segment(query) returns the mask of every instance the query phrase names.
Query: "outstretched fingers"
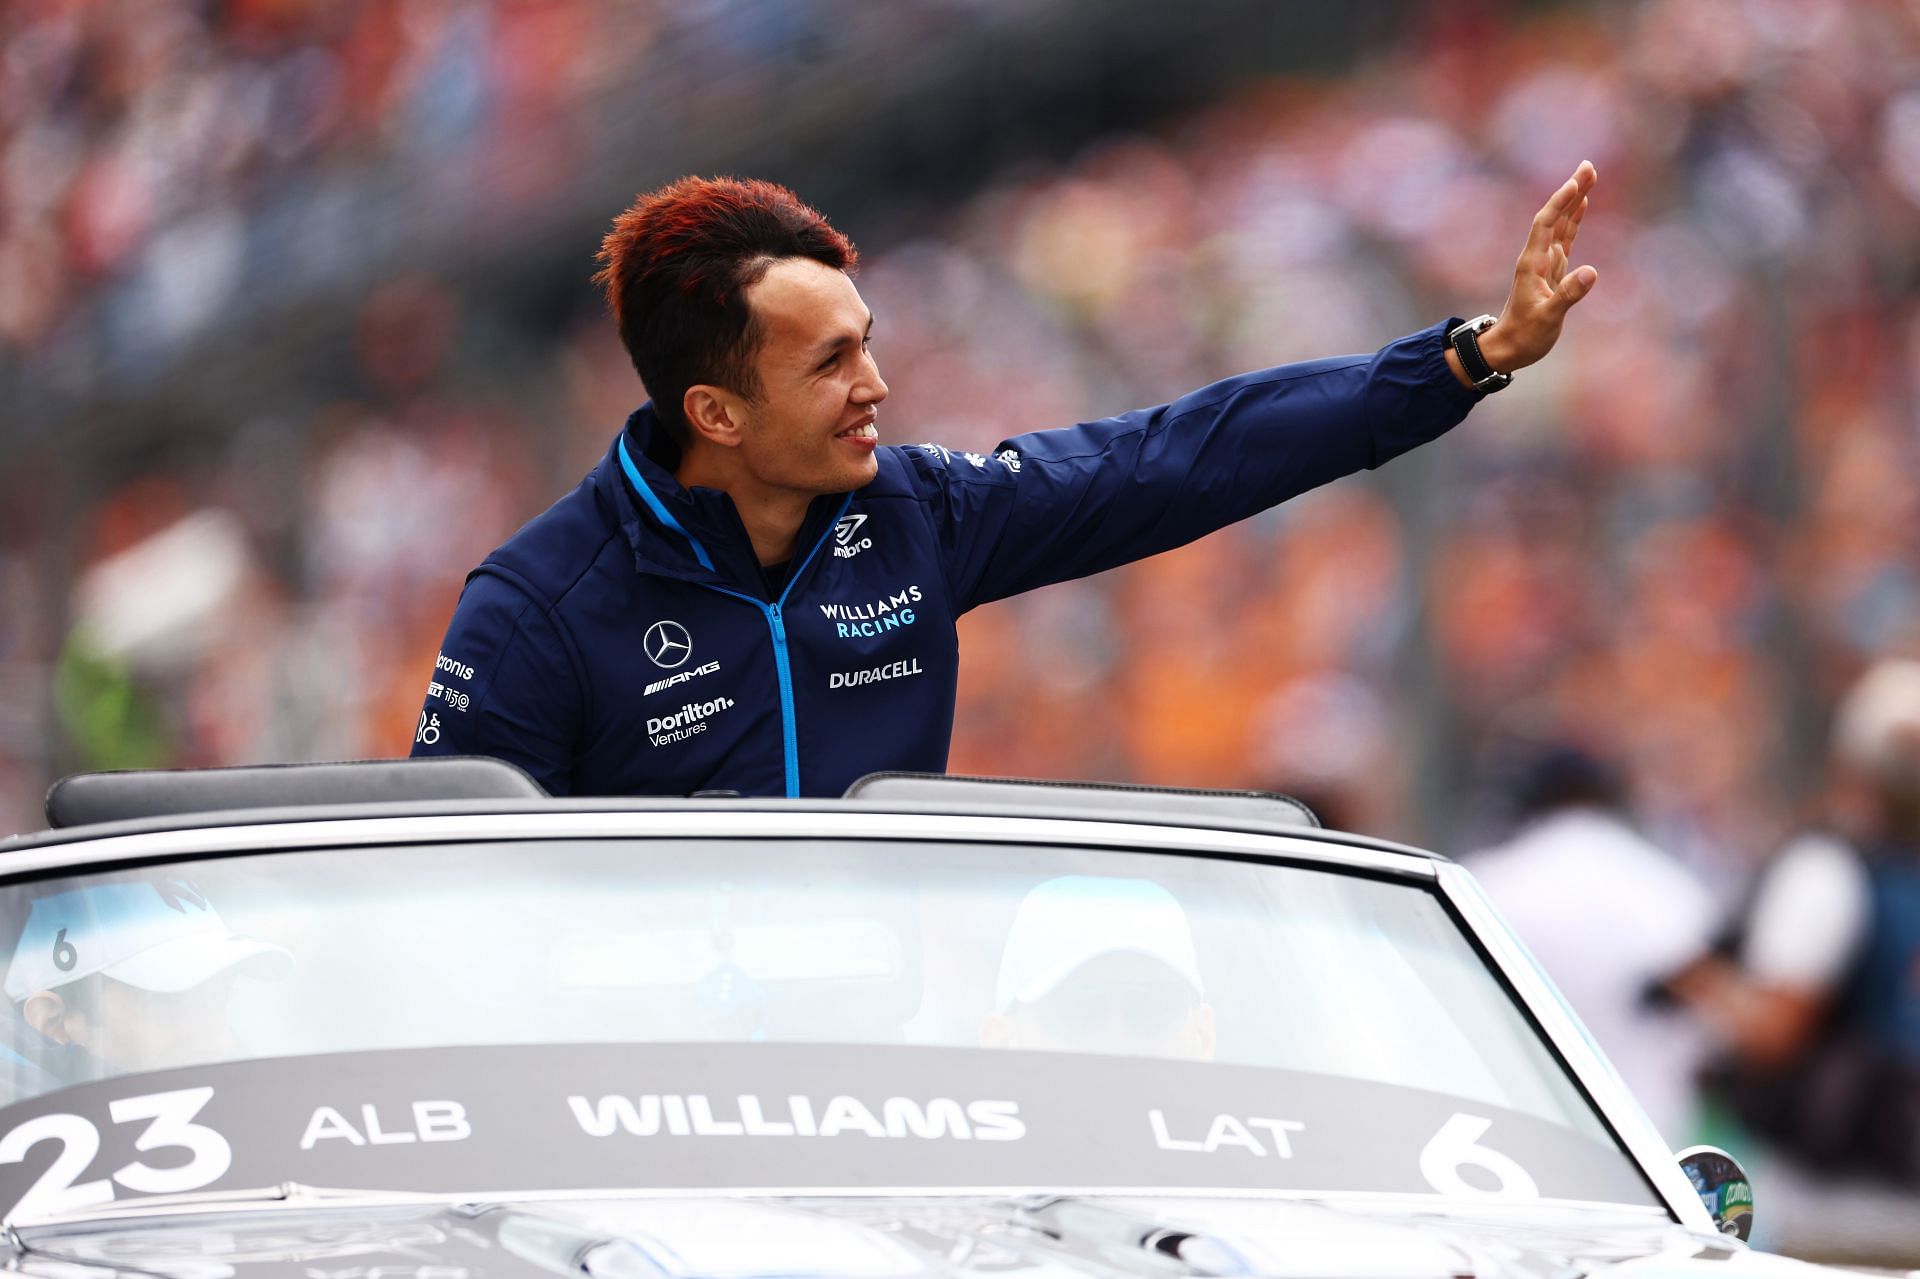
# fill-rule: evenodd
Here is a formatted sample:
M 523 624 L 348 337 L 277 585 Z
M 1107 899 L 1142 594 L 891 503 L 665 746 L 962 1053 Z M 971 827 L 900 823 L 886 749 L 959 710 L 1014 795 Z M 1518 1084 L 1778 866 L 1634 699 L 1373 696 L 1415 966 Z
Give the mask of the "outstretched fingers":
M 1579 193 L 1575 179 L 1570 179 L 1562 185 L 1538 212 L 1532 222 L 1527 248 L 1532 252 L 1544 251 L 1554 240 L 1559 225 Z
M 1567 242 L 1569 246 L 1577 235 L 1582 220 L 1589 206 L 1589 198 L 1584 194 L 1567 216 L 1568 229 Z
M 1564 259 L 1570 257 L 1572 245 L 1577 237 L 1581 220 L 1587 208 L 1588 200 L 1584 196 L 1556 224 L 1553 245 L 1556 252 Z
M 1572 266 L 1571 250 L 1589 206 L 1589 195 L 1597 183 L 1597 172 L 1592 162 L 1583 161 L 1543 205 L 1533 219 L 1525 247 L 1517 260 L 1511 290 L 1498 321 L 1481 342 L 1497 344 L 1510 369 L 1526 367 L 1544 357 L 1556 344 L 1566 312 L 1596 286 L 1599 272 L 1591 265 Z
M 1531 226 L 1527 248 L 1531 252 L 1541 252 L 1557 240 L 1569 246 L 1585 210 L 1587 194 L 1594 186 L 1598 175 L 1591 162 L 1583 161 L 1572 176 L 1553 194 L 1535 217 Z

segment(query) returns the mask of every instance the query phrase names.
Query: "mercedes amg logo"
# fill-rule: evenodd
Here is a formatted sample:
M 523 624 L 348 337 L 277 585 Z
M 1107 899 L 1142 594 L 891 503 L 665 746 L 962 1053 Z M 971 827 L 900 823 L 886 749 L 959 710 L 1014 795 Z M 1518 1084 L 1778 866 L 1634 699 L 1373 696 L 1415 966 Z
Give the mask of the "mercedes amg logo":
M 657 666 L 670 669 L 682 665 L 690 657 L 692 649 L 691 638 L 686 628 L 676 621 L 662 620 L 652 625 L 643 636 L 643 647 L 646 654 Z

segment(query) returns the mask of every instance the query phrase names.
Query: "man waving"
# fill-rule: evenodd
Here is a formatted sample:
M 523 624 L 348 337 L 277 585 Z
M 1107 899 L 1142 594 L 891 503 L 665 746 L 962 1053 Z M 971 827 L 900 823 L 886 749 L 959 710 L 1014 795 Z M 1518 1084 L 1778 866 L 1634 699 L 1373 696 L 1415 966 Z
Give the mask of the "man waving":
M 751 795 L 837 795 L 858 776 L 882 769 L 943 770 L 948 755 L 958 661 L 955 619 L 974 606 L 1162 552 L 1439 436 L 1555 345 L 1567 310 L 1593 287 L 1597 273 L 1568 261 L 1596 174 L 1585 162 L 1536 215 L 1501 316 L 1443 321 L 1373 352 L 1264 369 L 1202 387 L 1168 404 L 1082 425 L 1012 436 L 984 455 L 931 445 L 881 446 L 880 408 L 888 393 L 871 350 L 874 320 L 854 284 L 854 246 L 790 192 L 769 182 L 687 178 L 637 199 L 604 240 L 598 277 L 647 395 L 583 483 L 488 557 L 468 578 L 433 673 L 413 753 L 494 755 L 522 766 L 555 794 L 683 794 L 719 788 Z

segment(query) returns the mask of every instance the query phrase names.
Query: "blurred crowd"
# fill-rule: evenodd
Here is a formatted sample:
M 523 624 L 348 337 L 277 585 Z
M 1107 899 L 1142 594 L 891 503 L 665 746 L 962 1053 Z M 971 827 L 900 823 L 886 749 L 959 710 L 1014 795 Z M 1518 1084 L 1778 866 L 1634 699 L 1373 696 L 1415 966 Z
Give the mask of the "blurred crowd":
M 681 128 L 769 107 L 784 79 L 824 59 L 871 59 L 962 25 L 979 0 L 920 0 L 911 6 L 846 4 L 843 0 L 485 0 L 52 0 L 0 6 L 0 356 L 58 355 L 66 379 L 157 367 L 238 311 L 305 291 L 324 291 L 367 259 L 424 242 L 482 244 L 534 230 L 633 128 Z
M 1818 752 L 1824 710 L 1868 658 L 1912 643 L 1916 606 L 1912 276 L 1920 215 L 1920 91 L 1912 10 L 1894 5 L 1681 1 L 1558 13 L 1511 26 L 1440 18 L 1368 73 L 1336 84 L 1275 83 L 1149 138 L 1113 139 L 1059 172 L 988 191 L 940 237 L 879 255 L 861 282 L 883 318 L 892 423 L 978 448 L 1007 430 L 1148 402 L 1231 370 L 1370 345 L 1435 318 L 1497 307 L 1528 215 L 1582 156 L 1603 174 L 1577 256 L 1603 272 L 1559 351 L 1380 486 L 1346 483 L 1171 557 L 982 614 L 969 625 L 958 766 L 1130 776 L 1185 783 L 1286 784 L 1319 796 L 1359 827 L 1435 838 L 1434 813 L 1408 807 L 1421 768 L 1482 782 L 1502 740 L 1572 735 L 1628 761 L 1655 832 L 1725 889 L 1777 835 Z
M 1421 7 L 1394 42 L 1349 76 L 1268 80 L 1145 133 L 1108 136 L 1054 169 L 1023 165 L 866 252 L 859 286 L 878 317 L 874 350 L 894 392 L 879 417 L 883 441 L 986 450 L 1005 435 L 1137 407 L 1243 369 L 1372 347 L 1441 318 L 1498 308 L 1530 215 L 1581 158 L 1601 173 L 1576 256 L 1602 273 L 1559 348 L 1440 443 L 1169 555 L 981 610 L 964 620 L 954 770 L 1286 789 L 1311 797 L 1334 823 L 1461 851 L 1500 834 L 1495 794 L 1513 743 L 1577 740 L 1619 766 L 1643 832 L 1730 910 L 1764 857 L 1812 815 L 1834 703 L 1876 658 L 1920 651 L 1920 493 L 1913 370 L 1920 367 L 1920 18 L 1896 0 L 1652 0 L 1519 11 L 1492 3 Z M 509 298 L 477 307 L 468 282 L 407 270 L 366 291 L 351 332 L 338 396 L 301 420 L 236 420 L 193 466 L 135 475 L 88 504 L 70 573 L 47 569 L 31 476 L 1 472 L 0 831 L 37 826 L 40 788 L 60 768 L 405 754 L 441 633 L 467 569 L 595 461 L 641 393 L 607 320 L 585 304 L 564 325 L 516 330 Z M 640 67 L 664 27 L 737 33 L 739 58 L 778 57 L 777 4 L 498 3 L 316 4 L 255 0 L 201 8 L 131 3 L 13 7 L 0 72 L 0 338 L 27 364 L 69 317 L 110 302 L 137 335 L 211 288 L 204 225 L 276 181 L 352 192 L 356 176 L 470 147 L 527 160 L 521 119 L 587 118 L 597 90 Z M 565 184 L 571 155 L 543 145 L 527 192 Z M 279 229 L 255 217 L 238 244 L 272 247 Z
M 275 284 L 301 286 L 305 261 L 339 260 L 338 242 L 366 232 L 339 202 L 374 183 L 383 161 L 434 158 L 434 171 L 452 181 L 486 168 L 488 152 L 513 151 L 552 118 L 587 109 L 608 85 L 644 61 L 660 19 L 653 4 L 504 3 L 489 11 L 447 3 L 312 3 L 305 0 L 249 0 L 220 4 L 77 2 L 9 6 L 0 23 L 0 174 L 7 217 L 0 224 L 0 344 L 32 351 L 88 304 L 110 300 L 130 311 L 119 354 L 138 341 L 166 351 L 215 317 L 270 256 L 286 264 Z M 494 197 L 508 204 L 528 191 L 497 188 Z M 538 179 L 524 163 L 494 168 Z

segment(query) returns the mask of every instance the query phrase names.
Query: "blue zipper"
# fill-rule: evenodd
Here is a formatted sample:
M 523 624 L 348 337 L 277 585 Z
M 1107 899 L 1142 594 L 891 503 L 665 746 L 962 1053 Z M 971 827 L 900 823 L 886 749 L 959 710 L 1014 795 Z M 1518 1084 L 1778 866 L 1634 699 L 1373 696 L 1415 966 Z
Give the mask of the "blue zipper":
M 760 609 L 767 619 L 774 645 L 782 714 L 786 796 L 793 799 L 800 796 L 796 716 L 786 633 L 781 613 L 788 593 L 850 506 L 853 494 L 849 493 L 821 536 L 800 565 L 791 572 L 777 602 L 770 604 L 748 595 L 707 583 L 698 583 L 714 591 L 749 603 Z M 627 450 L 624 433 L 618 441 L 619 461 L 639 496 L 662 524 L 687 539 L 700 565 L 710 571 L 715 571 L 713 562 L 699 539 L 677 521 L 645 481 Z
M 767 607 L 766 613 L 773 636 L 783 724 L 783 739 L 787 798 L 797 798 L 800 794 L 796 719 L 787 639 L 779 602 Z M 786 599 L 784 590 L 780 599 Z
M 774 646 L 777 678 L 781 701 L 786 796 L 791 799 L 800 797 L 800 783 L 796 718 L 789 652 L 782 611 L 789 592 L 824 544 L 850 505 L 853 496 L 850 492 L 806 557 L 790 573 L 778 600 L 770 604 L 745 594 L 707 583 L 700 583 L 715 592 L 750 603 L 762 611 L 768 623 Z

